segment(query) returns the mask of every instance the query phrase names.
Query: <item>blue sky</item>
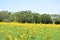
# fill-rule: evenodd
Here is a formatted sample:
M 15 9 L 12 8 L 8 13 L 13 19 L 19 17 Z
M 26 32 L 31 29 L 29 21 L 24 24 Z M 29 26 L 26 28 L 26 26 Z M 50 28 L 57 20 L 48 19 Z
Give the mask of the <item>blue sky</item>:
M 3 10 L 7 10 L 13 12 L 24 10 L 30 10 L 34 12 L 45 13 L 60 13 L 60 0 L 0 0 L 0 11 Z

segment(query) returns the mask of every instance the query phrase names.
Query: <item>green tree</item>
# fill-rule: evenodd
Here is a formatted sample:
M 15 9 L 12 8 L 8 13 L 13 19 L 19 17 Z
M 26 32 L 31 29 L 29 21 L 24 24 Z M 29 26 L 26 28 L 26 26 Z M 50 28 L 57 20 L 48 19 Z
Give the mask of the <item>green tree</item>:
M 56 17 L 58 18 L 53 18 L 53 19 L 55 23 L 56 24 L 60 24 L 60 16 Z
M 33 13 L 33 19 L 35 23 L 41 23 L 41 18 L 40 14 L 36 13 Z
M 11 13 L 12 12 L 5 11 L 1 11 L 0 14 L 0 22 L 5 21 L 3 22 L 8 22 L 8 18 L 10 17 Z
M 18 22 L 22 22 L 23 23 L 28 22 L 32 23 L 30 22 L 33 22 L 33 18 L 31 17 L 33 17 L 31 13 L 32 12 L 28 10 L 26 11 L 20 11 L 13 14 L 13 16 L 14 14 Z
M 53 23 L 53 21 L 50 15 L 46 14 L 42 14 L 41 17 L 41 23 L 50 24 L 48 23 Z

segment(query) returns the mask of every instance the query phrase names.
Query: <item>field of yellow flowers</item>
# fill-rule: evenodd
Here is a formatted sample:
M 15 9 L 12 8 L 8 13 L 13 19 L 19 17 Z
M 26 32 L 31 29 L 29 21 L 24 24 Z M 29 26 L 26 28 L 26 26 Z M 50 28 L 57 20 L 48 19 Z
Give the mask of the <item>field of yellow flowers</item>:
M 37 24 L 33 23 L 35 24 L 31 23 L 20 23 L 14 22 L 8 23 L 4 22 L 0 22 L 0 40 L 60 40 L 60 25 L 52 24 Z

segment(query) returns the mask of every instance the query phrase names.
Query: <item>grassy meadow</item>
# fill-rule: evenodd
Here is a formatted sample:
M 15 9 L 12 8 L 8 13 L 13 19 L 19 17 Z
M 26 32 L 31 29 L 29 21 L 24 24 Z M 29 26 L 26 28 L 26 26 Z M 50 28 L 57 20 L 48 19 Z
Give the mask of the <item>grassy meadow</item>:
M 33 23 L 35 24 L 31 23 L 22 23 L 12 22 L 8 23 L 4 22 L 0 22 L 0 40 L 60 40 L 60 25 L 56 24 L 58 25 L 54 24 L 37 24 Z

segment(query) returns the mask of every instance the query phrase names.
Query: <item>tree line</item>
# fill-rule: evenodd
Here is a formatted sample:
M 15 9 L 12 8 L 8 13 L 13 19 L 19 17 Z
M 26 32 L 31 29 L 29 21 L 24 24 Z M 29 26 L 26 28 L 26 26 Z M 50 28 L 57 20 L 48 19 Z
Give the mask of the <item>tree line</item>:
M 55 23 L 56 24 L 60 24 L 60 14 L 59 16 L 55 15 L 45 14 L 36 13 L 29 10 L 25 10 L 27 11 L 20 11 L 12 13 L 13 12 L 4 11 L 0 11 L 0 22 L 14 22 L 27 23 L 25 22 L 30 23 L 40 23 L 47 24 L 51 24 Z

